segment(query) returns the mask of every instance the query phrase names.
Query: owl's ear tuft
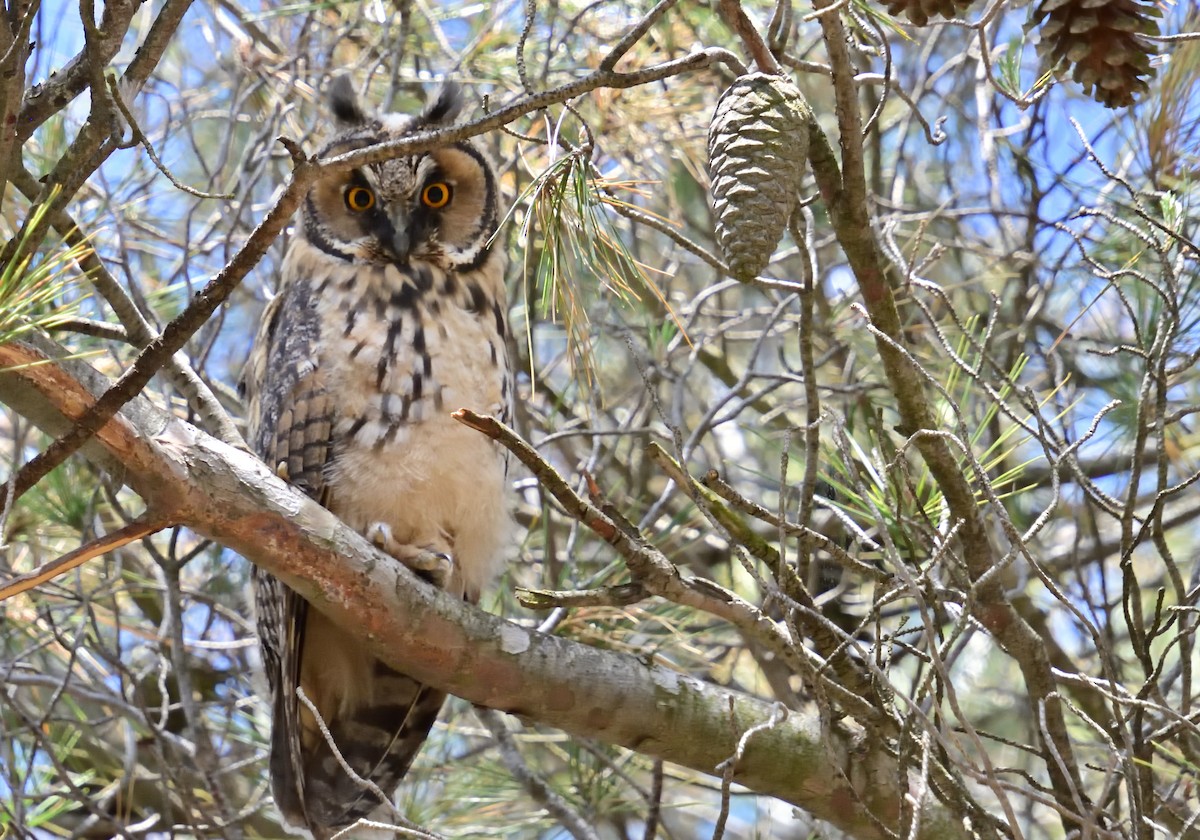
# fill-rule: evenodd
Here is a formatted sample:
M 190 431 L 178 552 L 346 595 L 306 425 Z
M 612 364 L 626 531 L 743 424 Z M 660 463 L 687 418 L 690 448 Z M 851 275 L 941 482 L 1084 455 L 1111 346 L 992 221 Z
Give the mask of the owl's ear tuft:
M 431 124 L 448 123 L 454 120 L 463 107 L 463 100 L 461 87 L 457 83 L 445 81 L 437 94 L 425 107 L 421 115 L 421 122 Z
M 346 74 L 339 74 L 330 83 L 327 93 L 330 109 L 336 121 L 344 127 L 356 126 L 367 122 L 367 117 L 360 104 L 350 76 Z

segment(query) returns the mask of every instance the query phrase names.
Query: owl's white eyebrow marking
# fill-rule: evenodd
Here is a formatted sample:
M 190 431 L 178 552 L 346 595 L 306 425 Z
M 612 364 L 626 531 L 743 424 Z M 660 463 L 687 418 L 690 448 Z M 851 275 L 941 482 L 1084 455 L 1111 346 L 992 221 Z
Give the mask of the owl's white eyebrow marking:
M 416 171 L 416 180 L 419 182 L 424 182 L 431 172 L 439 170 L 439 165 L 436 159 L 431 156 L 427 155 L 419 161 Z
M 380 121 L 382 128 L 390 132 L 399 133 L 409 133 L 415 121 L 411 115 L 391 113 L 383 115 Z
M 348 180 L 348 186 L 353 183 L 356 179 L 360 180 L 370 188 L 379 196 L 380 191 L 376 175 L 369 169 L 364 167 L 359 169 L 351 170 Z

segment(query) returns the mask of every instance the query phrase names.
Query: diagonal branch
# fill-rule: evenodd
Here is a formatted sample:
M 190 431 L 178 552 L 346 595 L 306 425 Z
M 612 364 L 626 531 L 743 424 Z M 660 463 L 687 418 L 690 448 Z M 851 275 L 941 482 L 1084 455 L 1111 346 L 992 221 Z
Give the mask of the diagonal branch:
M 89 560 L 120 548 L 170 526 L 169 520 L 153 517 L 139 519 L 120 529 L 84 545 L 77 549 L 44 564 L 32 571 L 0 584 L 0 602 L 48 582 L 84 564 Z

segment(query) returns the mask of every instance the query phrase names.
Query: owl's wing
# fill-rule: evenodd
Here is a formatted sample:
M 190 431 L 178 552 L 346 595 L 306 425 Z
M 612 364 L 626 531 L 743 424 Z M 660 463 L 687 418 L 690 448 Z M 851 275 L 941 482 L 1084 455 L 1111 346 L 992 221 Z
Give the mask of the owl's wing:
M 316 500 L 323 501 L 326 487 L 325 471 L 331 455 L 333 410 L 319 365 L 320 323 L 314 293 L 308 283 L 300 281 L 288 284 L 268 306 L 244 375 L 244 386 L 249 405 L 248 439 L 256 453 L 282 476 Z
M 242 377 L 248 404 L 248 439 L 257 454 L 280 474 L 319 502 L 326 495 L 325 468 L 331 454 L 332 407 L 318 362 L 320 324 L 311 287 L 303 281 L 287 284 L 268 306 Z M 288 823 L 307 825 L 304 801 L 304 763 L 300 741 L 301 727 L 298 702 L 293 689 L 299 685 L 308 603 L 276 578 L 255 565 L 253 573 L 257 627 L 272 700 L 272 738 L 269 769 L 278 806 Z

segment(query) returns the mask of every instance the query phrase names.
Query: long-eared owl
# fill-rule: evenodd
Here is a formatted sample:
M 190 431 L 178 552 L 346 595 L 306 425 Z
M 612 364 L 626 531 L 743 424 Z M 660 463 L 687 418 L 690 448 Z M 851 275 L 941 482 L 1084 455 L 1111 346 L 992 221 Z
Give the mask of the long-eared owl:
M 467 139 L 425 152 L 324 176 L 311 187 L 285 256 L 277 294 L 269 305 L 244 374 L 250 443 L 270 466 L 391 555 L 450 592 L 475 603 L 498 571 L 510 525 L 505 504 L 506 460 L 494 443 L 449 416 L 459 407 L 508 417 L 511 395 L 506 343 L 505 254 L 492 243 L 503 210 L 496 171 L 478 142 Z M 313 703 L 343 758 L 356 773 L 392 796 L 438 715 L 445 696 L 374 659 L 355 635 L 338 628 L 277 579 L 256 568 L 253 579 L 259 637 L 271 695 L 272 724 L 269 776 L 284 821 L 321 839 L 377 810 L 382 804 L 343 770 L 297 688 Z M 450 124 L 461 107 L 459 90 L 449 85 L 418 115 L 367 114 L 344 75 L 329 88 L 336 133 L 319 154 L 324 158 Z

